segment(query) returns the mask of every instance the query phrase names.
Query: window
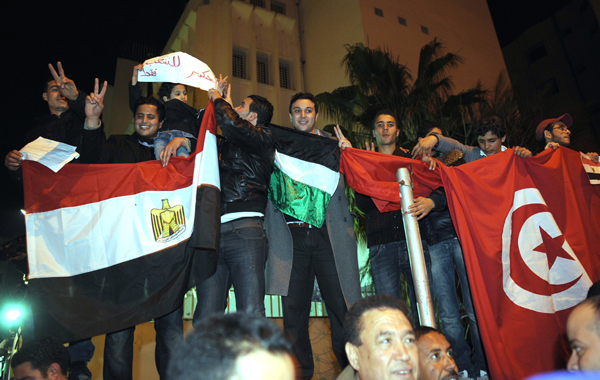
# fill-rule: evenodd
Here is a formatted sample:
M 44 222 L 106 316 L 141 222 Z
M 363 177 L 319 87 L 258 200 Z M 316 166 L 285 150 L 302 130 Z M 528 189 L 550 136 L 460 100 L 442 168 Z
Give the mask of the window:
M 286 4 L 279 1 L 273 0 L 271 0 L 271 11 L 284 15 L 286 15 Z
M 250 4 L 263 8 L 266 8 L 266 1 L 264 0 L 250 0 Z
M 407 22 L 406 19 L 402 18 L 403 17 L 398 17 L 398 20 L 399 24 L 404 25 L 402 26 L 407 26 Z
M 374 8 L 375 13 L 377 16 L 384 17 L 383 14 L 383 10 L 382 10 L 378 8 Z
M 280 87 L 283 88 L 288 89 L 292 89 L 291 74 L 291 67 L 290 63 L 284 61 L 280 61 L 279 64 L 279 69 Z
M 233 53 L 232 62 L 232 73 L 233 77 L 244 79 L 247 79 L 246 72 L 247 74 L 246 65 L 246 52 L 241 50 L 234 49 Z
M 429 31 L 427 27 L 421 25 L 421 29 L 422 33 L 427 34 L 425 35 L 429 35 Z
M 529 50 L 528 54 L 528 58 L 529 64 L 531 64 L 543 58 L 547 55 L 547 52 L 543 43 L 540 43 Z
M 264 56 L 257 55 L 257 79 L 258 83 L 267 84 L 269 84 L 269 61 L 268 57 Z
M 543 82 L 543 83 L 536 87 L 536 90 L 540 91 L 542 93 L 546 96 L 557 94 L 559 91 L 555 77 Z

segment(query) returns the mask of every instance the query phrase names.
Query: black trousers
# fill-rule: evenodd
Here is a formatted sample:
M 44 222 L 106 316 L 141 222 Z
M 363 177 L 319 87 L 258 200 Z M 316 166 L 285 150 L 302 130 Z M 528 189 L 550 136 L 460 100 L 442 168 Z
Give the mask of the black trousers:
M 343 324 L 347 308 L 342 291 L 326 226 L 321 228 L 289 227 L 293 240 L 293 262 L 288 294 L 282 298 L 284 332 L 293 344 L 300 368 L 299 374 L 301 379 L 311 379 L 314 372 L 314 365 L 308 327 L 315 274 L 319 285 L 330 321 L 331 331 L 332 347 L 341 368 L 345 368 L 348 363 L 344 348 L 343 331 Z

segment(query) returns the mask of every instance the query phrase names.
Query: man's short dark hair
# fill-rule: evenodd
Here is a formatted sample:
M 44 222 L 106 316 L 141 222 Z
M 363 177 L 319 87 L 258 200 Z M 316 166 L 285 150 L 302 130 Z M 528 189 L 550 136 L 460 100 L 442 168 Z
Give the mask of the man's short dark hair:
M 53 76 L 49 76 L 43 84 L 42 89 L 43 89 L 43 93 L 46 93 L 48 91 L 49 83 L 55 81 L 54 77 Z
M 393 112 L 386 109 L 382 109 L 384 110 L 380 110 L 375 116 L 373 120 L 372 128 L 374 129 L 376 126 L 376 121 L 379 116 L 384 115 L 388 115 L 394 118 L 396 125 L 397 127 L 397 119 L 394 113 Z
M 596 281 L 588 290 L 587 297 L 585 298 L 589 298 L 600 295 L 600 281 Z
M 411 313 L 409 311 L 405 303 L 397 298 L 387 295 L 375 295 L 360 299 L 354 304 L 346 314 L 344 322 L 344 337 L 345 341 L 350 343 L 357 347 L 362 345 L 360 334 L 364 327 L 362 323 L 362 318 L 363 314 L 370 310 L 377 309 L 381 310 L 388 309 L 394 309 L 398 310 L 404 314 L 414 329 L 414 324 Z
M 289 105 L 289 114 L 292 114 L 292 105 L 298 100 L 307 99 L 305 100 L 310 100 L 314 105 L 315 114 L 319 112 L 319 107 L 317 101 L 315 97 L 312 93 L 304 93 L 300 92 L 293 95 L 291 99 Z
M 181 83 L 163 82 L 160 87 L 158 93 L 158 97 L 161 102 L 163 102 L 163 97 L 167 97 L 167 99 L 169 99 L 173 90 L 174 87 L 180 84 Z M 187 92 L 187 88 L 186 86 L 182 84 L 186 89 Z
M 287 355 L 293 356 L 291 344 L 284 337 L 280 328 L 266 318 L 257 315 L 241 313 L 216 315 L 203 319 L 193 332 L 188 335 L 185 342 L 176 352 L 170 360 L 169 367 L 169 378 L 181 380 L 207 379 L 216 380 L 229 380 L 236 372 L 236 360 L 240 357 L 256 351 L 266 351 L 272 354 Z
M 56 363 L 60 366 L 62 374 L 66 377 L 70 361 L 68 350 L 54 337 L 50 337 L 31 341 L 25 343 L 14 355 L 11 362 L 11 366 L 13 369 L 21 364 L 29 362 L 33 370 L 39 370 L 46 378 L 48 369 L 52 364 Z
M 253 100 L 249 107 L 249 111 L 257 113 L 257 125 L 264 125 L 269 124 L 271 120 L 273 115 L 273 107 L 271 103 L 265 98 L 261 96 L 257 95 L 251 95 L 247 97 Z
M 165 111 L 164 104 L 155 98 L 153 97 L 140 97 L 136 102 L 134 108 L 135 110 L 134 114 L 134 118 L 140 105 L 152 105 L 156 106 L 158 115 L 159 117 L 159 122 L 162 122 L 165 118 Z
M 492 116 L 487 118 L 482 119 L 479 123 L 476 130 L 476 136 L 483 136 L 491 131 L 494 134 L 499 138 L 505 137 L 506 133 L 506 129 L 504 123 L 500 117 L 496 116 Z
M 415 334 L 415 338 L 417 341 L 423 336 L 427 335 L 427 334 L 435 332 L 443 335 L 440 331 L 434 328 L 428 326 L 420 325 L 422 326 L 417 326 L 414 330 Z
M 425 138 L 429 132 L 430 133 L 434 128 L 438 128 L 443 131 L 443 128 L 441 124 L 437 122 L 426 122 L 418 129 L 417 134 L 417 138 Z
M 578 306 L 583 305 L 589 305 L 594 311 L 595 316 L 594 325 L 594 331 L 600 338 L 600 295 L 598 295 L 591 297 L 587 298 L 578 305 Z

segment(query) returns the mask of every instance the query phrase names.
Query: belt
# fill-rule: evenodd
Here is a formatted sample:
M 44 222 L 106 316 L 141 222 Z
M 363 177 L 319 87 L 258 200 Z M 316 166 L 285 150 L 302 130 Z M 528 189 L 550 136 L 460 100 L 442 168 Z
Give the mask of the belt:
M 316 227 L 304 222 L 294 221 L 290 222 L 287 222 L 288 227 L 293 227 L 310 228 L 316 228 Z

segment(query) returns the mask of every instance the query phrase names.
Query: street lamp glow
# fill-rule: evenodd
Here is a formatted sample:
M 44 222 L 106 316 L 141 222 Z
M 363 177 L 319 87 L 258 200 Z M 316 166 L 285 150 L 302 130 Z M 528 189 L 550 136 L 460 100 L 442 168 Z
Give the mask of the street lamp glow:
M 21 315 L 20 311 L 17 309 L 12 309 L 8 311 L 7 311 L 5 315 L 7 320 L 11 322 L 18 320 Z

